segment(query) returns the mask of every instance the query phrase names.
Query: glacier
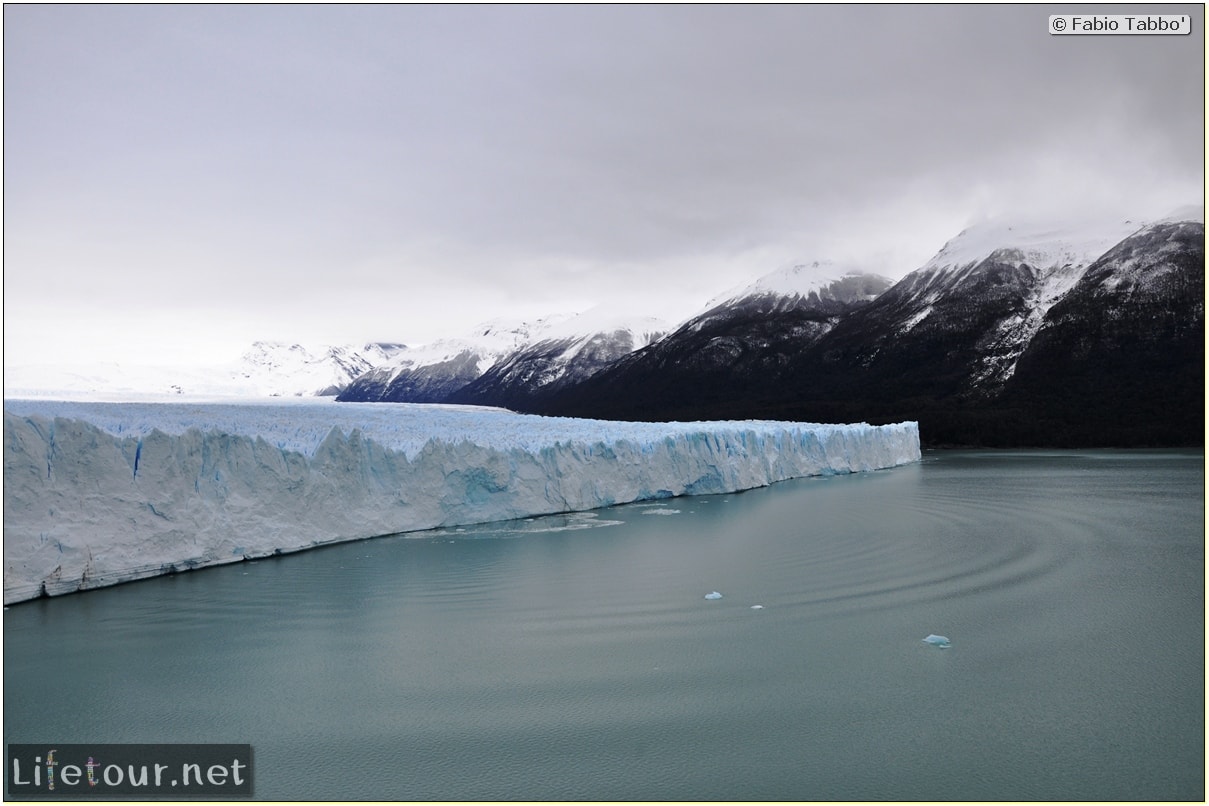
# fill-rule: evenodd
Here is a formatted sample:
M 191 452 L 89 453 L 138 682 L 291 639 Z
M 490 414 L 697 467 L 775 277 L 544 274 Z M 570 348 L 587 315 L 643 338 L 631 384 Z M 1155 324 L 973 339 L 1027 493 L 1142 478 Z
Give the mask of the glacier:
M 345 541 L 420 530 L 586 510 L 635 501 L 738 491 L 797 477 L 879 470 L 920 460 L 917 423 L 832 425 L 762 421 L 675 423 L 638 423 L 531 416 L 486 407 L 336 402 L 304 398 L 291 401 L 124 403 L 11 400 L 4 401 L 4 600 L 5 604 Z

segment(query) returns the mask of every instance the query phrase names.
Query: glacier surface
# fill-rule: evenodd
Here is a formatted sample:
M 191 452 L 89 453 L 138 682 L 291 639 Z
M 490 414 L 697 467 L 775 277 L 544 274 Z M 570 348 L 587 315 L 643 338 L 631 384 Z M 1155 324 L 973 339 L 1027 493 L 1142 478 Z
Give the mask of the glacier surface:
M 776 422 L 630 423 L 521 415 L 499 409 L 383 403 L 361 404 L 302 399 L 231 403 L 116 403 L 5 400 L 4 407 L 4 602 L 9 603 L 348 540 L 433 528 L 586 510 L 632 501 L 738 491 L 797 477 L 876 470 L 920 459 L 917 423 L 828 425 Z

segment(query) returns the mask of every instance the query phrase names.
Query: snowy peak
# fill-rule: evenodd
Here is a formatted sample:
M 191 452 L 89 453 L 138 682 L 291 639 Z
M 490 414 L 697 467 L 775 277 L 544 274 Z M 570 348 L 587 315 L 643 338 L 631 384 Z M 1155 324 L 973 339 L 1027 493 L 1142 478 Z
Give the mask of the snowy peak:
M 1204 208 L 1204 204 L 1200 205 L 1187 205 L 1177 208 L 1167 215 L 1155 222 L 1157 224 L 1195 222 L 1203 225 L 1205 221 Z
M 365 344 L 362 349 L 367 358 L 376 364 L 382 364 L 388 362 L 401 352 L 407 349 L 407 345 L 402 343 L 388 342 L 373 342 Z
M 527 346 L 550 340 L 582 339 L 603 333 L 628 332 L 635 335 L 641 347 L 668 330 L 668 324 L 656 318 L 627 316 L 598 306 L 578 314 L 554 314 L 530 321 L 495 319 L 479 324 L 467 336 L 440 340 L 399 351 L 394 358 L 400 367 L 417 368 L 448 360 L 461 353 L 470 352 L 480 356 L 480 370 L 485 371 L 501 358 Z
M 543 333 L 565 321 L 575 317 L 563 314 L 553 314 L 530 321 L 525 321 L 499 318 L 486 321 L 476 326 L 464 340 L 473 343 L 487 352 L 507 351 L 536 340 Z
M 777 297 L 795 300 L 809 300 L 848 303 L 870 301 L 892 285 L 889 279 L 863 270 L 854 266 L 816 260 L 811 262 L 787 265 L 762 276 L 750 284 L 736 287 L 709 301 L 702 312 L 754 298 Z
M 626 316 L 598 307 L 575 315 L 554 315 L 528 322 L 493 320 L 480 324 L 465 338 L 440 340 L 398 352 L 387 367 L 374 369 L 356 378 L 338 398 L 343 401 L 442 402 L 485 402 L 497 406 L 502 400 L 516 405 L 534 393 L 582 378 L 661 337 L 668 329 L 667 324 L 655 318 Z
M 916 418 L 934 445 L 1204 445 L 1204 229 L 1201 209 L 1181 209 L 1150 225 L 1145 217 L 1094 222 L 983 222 L 956 235 L 931 260 L 867 303 L 845 307 L 821 302 L 781 306 L 773 291 L 810 287 L 810 275 L 824 266 L 789 267 L 719 298 L 727 302 L 694 318 L 663 340 L 551 398 L 540 412 L 569 416 L 627 419 L 777 418 L 845 422 Z
M 478 324 L 465 337 L 441 339 L 425 344 L 402 348 L 394 352 L 388 361 L 357 376 L 338 396 L 340 401 L 405 402 L 435 403 L 443 401 L 531 339 L 534 332 L 549 325 L 548 318 L 529 323 L 513 320 L 495 319 Z
M 921 270 L 926 271 L 967 269 L 989 258 L 1016 266 L 1028 264 L 1037 270 L 1065 266 L 1086 266 L 1123 239 L 1140 228 L 1141 223 L 1133 220 L 1085 220 L 1056 224 L 1052 221 L 1010 220 L 995 219 L 972 225 L 948 242 Z
M 1200 266 L 1203 275 L 1204 222 L 1184 218 L 1182 213 L 1180 219 L 1172 220 L 1168 218 L 1143 228 L 1115 246 L 1088 268 L 1081 283 L 1084 291 L 1096 287 L 1100 290 L 1094 293 L 1125 294 L 1134 300 L 1152 296 L 1169 297 L 1176 292 L 1171 283 L 1188 285 L 1186 277 L 1191 276 L 1196 266 Z
M 289 344 L 282 342 L 256 341 L 241 357 L 241 362 L 250 369 L 283 374 L 304 373 L 327 364 L 346 365 L 363 365 L 367 367 L 372 364 L 359 349 L 347 346 L 330 346 L 326 345 L 310 348 L 297 344 Z
M 428 343 L 396 350 L 382 368 L 375 372 L 376 377 L 389 383 L 420 371 L 429 370 L 436 374 L 448 374 L 455 365 L 459 374 L 475 377 L 487 371 L 500 361 L 528 345 L 550 338 L 578 337 L 587 333 L 586 314 L 573 315 L 551 315 L 530 321 L 497 318 L 477 324 L 466 336 L 440 339 Z
M 585 379 L 662 337 L 669 330 L 666 322 L 650 317 L 626 317 L 596 307 L 542 331 L 538 340 L 522 347 L 454 395 L 451 401 L 506 406 L 512 408 L 529 406 L 538 396 L 547 396 L 568 385 Z
M 350 346 L 323 346 L 308 348 L 301 345 L 282 342 L 257 341 L 241 357 L 237 375 L 258 385 L 271 396 L 312 395 L 335 395 L 354 378 L 373 368 L 386 352 L 379 344 L 372 350 Z
M 628 315 L 597 306 L 581 313 L 552 322 L 536 332 L 530 343 L 535 344 L 542 341 L 567 339 L 582 341 L 600 335 L 629 334 L 635 343 L 633 349 L 640 349 L 658 338 L 671 328 L 666 321 L 653 317 Z
M 1047 312 L 1073 289 L 1093 262 L 1142 226 L 1137 220 L 1083 218 L 1058 222 L 1025 218 L 988 220 L 968 227 L 948 242 L 926 265 L 906 276 L 884 300 L 896 303 L 889 327 L 900 338 L 918 329 L 947 330 L 963 327 L 958 322 L 976 308 L 992 323 L 979 345 L 977 365 L 969 379 L 974 388 L 996 391 L 1011 376 L 1021 353 L 1041 325 Z
M 934 371 L 940 376 L 963 377 L 963 395 L 993 399 L 1011 382 L 1023 354 L 1051 319 L 1051 313 L 1071 297 L 1088 298 L 1090 285 L 1106 291 L 1157 288 L 1156 297 L 1172 297 L 1170 285 L 1187 281 L 1189 260 L 1203 263 L 1203 255 L 1196 256 L 1189 240 L 1203 240 L 1203 224 L 1187 220 L 1203 213 L 1203 208 L 1185 207 L 1157 223 L 1147 224 L 1139 220 L 1086 220 L 1082 222 L 988 221 L 968 228 L 946 244 L 926 265 L 903 279 L 871 309 L 882 331 L 894 334 L 892 341 L 862 350 L 864 361 L 885 360 L 915 343 L 919 353 L 944 352 L 952 361 Z M 1130 304 L 1116 299 L 1109 307 Z

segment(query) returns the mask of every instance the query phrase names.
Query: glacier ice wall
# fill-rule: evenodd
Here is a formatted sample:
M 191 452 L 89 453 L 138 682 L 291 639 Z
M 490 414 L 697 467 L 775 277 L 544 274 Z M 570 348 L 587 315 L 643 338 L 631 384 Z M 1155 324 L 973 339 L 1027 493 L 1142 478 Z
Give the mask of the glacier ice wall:
M 802 476 L 876 470 L 920 459 L 917 423 L 830 425 L 773 422 L 627 423 L 520 415 L 492 408 L 316 402 L 281 404 L 128 404 L 4 401 L 4 602 L 9 603 L 336 542 L 409 531 L 587 509 L 652 498 L 739 491 Z

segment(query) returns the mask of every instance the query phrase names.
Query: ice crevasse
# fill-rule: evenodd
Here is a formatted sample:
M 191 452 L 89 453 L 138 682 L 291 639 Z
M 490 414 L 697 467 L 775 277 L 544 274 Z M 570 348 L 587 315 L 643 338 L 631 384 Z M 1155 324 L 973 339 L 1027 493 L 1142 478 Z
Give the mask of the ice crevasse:
M 917 423 L 828 425 L 764 421 L 635 423 L 539 417 L 485 408 L 319 402 L 214 404 L 4 401 L 4 602 L 10 603 L 337 542 L 426 529 L 590 509 L 640 500 L 739 491 L 798 477 L 877 470 L 920 460 Z

